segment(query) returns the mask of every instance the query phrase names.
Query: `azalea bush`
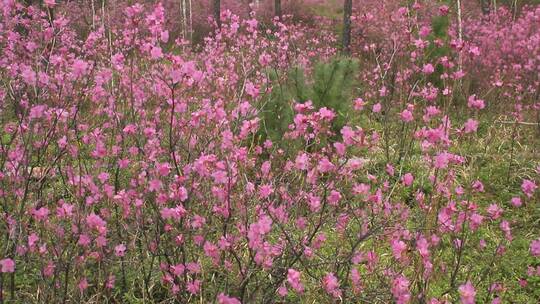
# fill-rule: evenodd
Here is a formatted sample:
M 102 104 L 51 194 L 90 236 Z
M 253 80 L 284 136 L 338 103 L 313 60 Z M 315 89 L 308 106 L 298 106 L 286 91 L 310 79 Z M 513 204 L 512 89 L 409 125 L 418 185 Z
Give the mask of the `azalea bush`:
M 71 15 L 72 5 L 46 1 L 34 6 L 8 0 L 0 3 L 0 123 L 0 303 L 402 303 L 537 303 L 540 297 L 540 192 L 539 7 L 529 7 L 514 19 L 504 8 L 483 19 L 464 17 L 460 28 L 451 2 L 403 5 L 400 1 L 379 1 L 354 14 L 353 31 L 360 33 L 352 47 L 352 58 L 340 56 L 333 22 L 305 23 L 292 16 L 271 20 L 257 16 L 257 12 L 234 14 L 225 2 L 220 29 L 213 28 L 196 47 L 176 32 L 169 3 L 119 2 L 118 7 Z M 80 16 L 92 16 L 85 24 Z

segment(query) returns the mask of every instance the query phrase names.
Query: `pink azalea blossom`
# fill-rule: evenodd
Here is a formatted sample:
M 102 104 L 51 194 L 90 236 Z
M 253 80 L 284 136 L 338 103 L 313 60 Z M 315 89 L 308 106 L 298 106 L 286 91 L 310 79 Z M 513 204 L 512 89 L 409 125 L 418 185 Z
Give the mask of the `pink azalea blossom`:
M 115 255 L 119 257 L 123 257 L 125 255 L 126 247 L 124 244 L 120 244 L 116 246 L 115 247 Z
M 469 118 L 466 123 L 465 122 L 464 129 L 465 133 L 474 133 L 477 131 L 479 123 L 476 120 Z
M 339 288 L 340 286 L 338 280 L 333 273 L 329 273 L 324 276 L 323 281 L 323 286 L 327 293 L 336 298 L 340 297 L 342 292 Z
M 405 173 L 407 174 L 403 175 L 402 180 L 403 184 L 408 187 L 412 185 L 414 180 L 414 178 L 412 174 L 410 173 Z
M 6 258 L 1 260 L 0 261 L 0 272 L 3 273 L 13 273 L 15 270 L 15 263 L 12 259 L 8 258 Z
M 299 272 L 294 269 L 288 269 L 287 276 L 287 281 L 296 292 L 301 293 L 305 290 L 300 280 L 300 272 Z
M 381 111 L 382 107 L 381 103 L 375 103 L 377 104 L 373 105 L 372 111 L 375 113 L 379 113 Z
M 530 251 L 532 255 L 536 257 L 540 256 L 540 238 L 537 239 L 532 241 L 530 245 Z
M 413 116 L 412 112 L 406 109 L 400 113 L 400 117 L 402 121 L 406 122 L 410 122 L 414 120 L 414 116 Z
M 459 286 L 458 290 L 459 290 L 460 297 L 461 301 L 462 304 L 473 304 L 475 303 L 476 291 L 474 287 L 470 281 L 468 281 L 464 284 Z
M 242 304 L 237 298 L 231 297 L 228 296 L 223 293 L 221 293 L 217 296 L 217 300 L 219 304 Z
M 432 74 L 435 70 L 433 66 L 434 65 L 427 63 L 429 64 L 425 64 L 422 69 L 422 72 L 427 75 Z
M 527 197 L 531 198 L 538 187 L 533 180 L 524 179 L 522 183 L 521 188 L 524 193 Z

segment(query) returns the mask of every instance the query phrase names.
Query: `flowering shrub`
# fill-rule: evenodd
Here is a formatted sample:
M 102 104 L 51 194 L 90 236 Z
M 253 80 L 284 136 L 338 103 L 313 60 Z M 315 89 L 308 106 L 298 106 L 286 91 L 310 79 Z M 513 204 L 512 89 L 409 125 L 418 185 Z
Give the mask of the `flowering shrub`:
M 395 2 L 380 10 L 356 18 L 356 26 L 376 20 L 352 49 L 359 66 L 349 70 L 346 59 L 337 60 L 336 38 L 332 31 L 284 19 L 264 28 L 256 18 L 240 17 L 225 9 L 222 14 L 222 28 L 208 35 L 199 50 L 189 50 L 185 41 L 172 41 L 165 5 L 122 4 L 105 19 L 99 13 L 86 28 L 59 4 L 48 0 L 40 6 L 27 6 L 14 1 L 2 1 L 0 31 L 0 116 L 2 128 L 0 151 L 0 302 L 162 302 L 273 303 L 277 302 L 462 303 L 499 303 L 506 300 L 535 303 L 540 295 L 540 207 L 540 170 L 537 125 L 540 118 L 538 95 L 538 58 L 524 52 L 538 50 L 538 9 L 525 13 L 510 25 L 504 25 L 505 11 L 495 12 L 488 21 L 464 20 L 463 40 L 458 36 L 451 7 L 434 5 L 401 7 Z M 309 99 L 280 93 L 290 119 L 279 133 L 259 140 L 268 119 L 264 114 L 281 85 L 292 92 L 290 70 L 304 69 Z M 515 35 L 501 35 L 502 44 L 516 45 L 516 49 L 492 49 L 492 23 Z M 333 65 L 348 72 L 326 75 Z M 488 71 L 494 78 L 485 80 L 478 71 Z

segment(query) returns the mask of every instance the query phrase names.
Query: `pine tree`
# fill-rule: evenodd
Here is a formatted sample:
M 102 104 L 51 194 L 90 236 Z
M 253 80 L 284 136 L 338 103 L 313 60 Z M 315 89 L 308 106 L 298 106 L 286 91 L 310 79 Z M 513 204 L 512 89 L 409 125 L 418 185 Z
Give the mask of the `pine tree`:
M 293 123 L 294 115 L 293 106 L 294 102 L 304 103 L 308 101 L 312 102 L 316 110 L 325 107 L 334 111 L 337 115 L 332 124 L 332 132 L 338 137 L 341 129 L 350 120 L 352 91 L 354 84 L 354 77 L 358 69 L 358 61 L 348 58 L 338 58 L 327 62 L 320 62 L 316 64 L 311 75 L 307 75 L 311 79 L 306 79 L 306 72 L 300 67 L 292 68 L 283 80 L 273 71 L 269 73 L 272 89 L 269 95 L 263 100 L 259 116 L 262 122 L 258 137 L 260 141 L 269 139 L 281 146 L 284 134 L 288 131 L 288 126 Z M 286 143 L 283 148 L 290 148 L 290 143 Z

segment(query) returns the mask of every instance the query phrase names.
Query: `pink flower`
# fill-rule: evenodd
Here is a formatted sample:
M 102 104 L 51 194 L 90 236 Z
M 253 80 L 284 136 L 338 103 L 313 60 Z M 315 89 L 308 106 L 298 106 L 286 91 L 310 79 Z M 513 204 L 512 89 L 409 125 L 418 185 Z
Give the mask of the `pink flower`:
M 482 182 L 478 180 L 476 180 L 472 185 L 472 189 L 476 192 L 484 192 L 484 187 Z
M 502 208 L 501 208 L 496 204 L 490 204 L 487 209 L 487 211 L 491 218 L 495 220 L 501 216 L 503 212 Z
M 391 165 L 393 164 L 386 164 L 386 173 L 387 173 L 389 174 L 387 175 L 394 176 L 395 171 L 394 166 Z
M 218 261 L 220 252 L 218 247 L 212 243 L 208 241 L 206 241 L 203 247 L 204 251 L 206 256 L 211 258 L 215 261 L 217 262 Z
M 15 263 L 12 259 L 8 258 L 6 258 L 1 260 L 0 261 L 0 272 L 3 273 L 13 273 L 15 270 Z
M 291 286 L 291 287 L 299 293 L 302 293 L 304 290 L 304 288 L 300 281 L 300 272 L 299 272 L 294 269 L 288 269 L 287 280 L 287 281 Z
M 123 257 L 125 255 L 126 247 L 124 244 L 120 244 L 116 246 L 115 247 L 115 255 L 118 257 Z
M 83 234 L 82 233 L 79 237 L 77 244 L 83 247 L 87 247 L 91 242 L 91 240 L 87 235 Z
M 379 113 L 381 111 L 382 107 L 381 103 L 376 103 L 378 104 L 373 105 L 372 111 L 375 113 Z
M 152 179 L 149 183 L 148 190 L 152 192 L 157 192 L 157 191 L 161 190 L 162 186 L 162 182 L 158 179 Z
M 152 59 L 158 59 L 162 57 L 163 55 L 161 47 L 155 46 L 150 51 Z
M 89 227 L 96 230 L 101 233 L 107 232 L 106 231 L 106 222 L 99 216 L 93 213 L 92 213 L 86 217 L 86 222 L 88 226 Z
M 74 77 L 78 77 L 83 76 L 87 73 L 88 65 L 88 63 L 80 59 L 75 59 L 72 65 L 72 72 Z
M 308 168 L 309 162 L 309 158 L 308 154 L 304 153 L 300 153 L 302 154 L 298 154 L 295 160 L 295 167 L 299 170 L 307 170 Z
M 414 120 L 414 116 L 413 116 L 412 112 L 407 109 L 405 109 L 400 113 L 400 117 L 402 121 L 406 122 L 410 122 Z
M 410 302 L 411 296 L 409 290 L 409 285 L 410 283 L 407 278 L 402 275 L 400 275 L 400 276 L 394 279 L 393 282 L 391 291 L 395 299 L 397 304 L 405 304 Z
M 536 257 L 540 257 L 540 238 L 537 239 L 532 241 L 530 245 L 530 249 L 531 255 Z
M 224 294 L 225 293 L 221 293 L 217 296 L 217 300 L 219 304 L 242 304 L 239 300 L 233 297 L 230 297 Z
M 428 75 L 433 73 L 435 69 L 434 69 L 433 65 L 428 63 L 429 64 L 424 65 L 422 71 L 424 74 Z
M 421 27 L 419 33 L 420 37 L 425 38 L 431 33 L 431 27 L 427 26 L 425 26 L 425 25 Z
M 521 207 L 522 205 L 522 201 L 520 197 L 513 197 L 511 200 L 512 205 L 515 207 Z
M 445 16 L 447 15 L 449 11 L 449 7 L 446 5 L 441 5 L 439 8 L 439 13 L 441 16 Z
M 429 244 L 426 238 L 422 236 L 422 237 L 419 238 L 416 243 L 416 246 L 420 254 L 423 258 L 427 258 L 429 255 Z
M 160 176 L 167 176 L 170 172 L 171 167 L 169 163 L 159 163 L 155 165 L 157 166 L 156 167 L 157 171 Z
M 101 236 L 96 237 L 95 242 L 97 247 L 103 247 L 107 245 L 107 240 L 103 235 L 99 235 Z
M 471 228 L 473 231 L 477 229 L 481 224 L 484 218 L 483 216 L 477 213 L 473 213 L 471 216 L 470 220 L 470 224 Z
M 469 53 L 474 56 L 479 56 L 480 54 L 480 49 L 476 46 L 471 46 L 469 49 Z
M 28 247 L 31 248 L 34 246 L 37 241 L 39 241 L 39 237 L 34 233 L 32 233 L 32 234 L 28 236 Z
M 407 246 L 403 241 L 399 240 L 392 240 L 391 242 L 391 246 L 393 254 L 396 259 L 401 259 L 402 257 L 402 253 L 407 250 Z
M 340 156 L 344 156 L 346 152 L 346 147 L 343 143 L 337 142 L 336 142 L 332 145 L 335 147 L 336 151 L 336 153 Z
M 321 118 L 326 120 L 329 121 L 333 120 L 335 118 L 336 114 L 331 110 L 325 107 L 322 108 L 318 111 L 320 112 L 318 112 Z
M 317 169 L 320 171 L 318 172 L 324 173 L 329 172 L 335 169 L 335 168 L 334 164 L 329 161 L 326 157 L 325 157 L 320 160 Z
M 45 277 L 51 277 L 54 273 L 54 271 L 56 267 L 54 263 L 52 262 L 48 262 L 48 264 L 43 268 L 43 272 Z
M 479 110 L 484 108 L 485 107 L 485 103 L 484 100 L 478 99 L 477 100 L 476 95 L 471 95 L 468 99 L 468 107 L 470 108 L 477 109 Z
M 350 145 L 354 144 L 356 135 L 354 130 L 350 127 L 349 126 L 345 126 L 340 131 L 343 137 L 343 141 L 346 145 Z
M 288 291 L 286 286 L 283 285 L 279 287 L 277 291 L 278 293 L 281 297 L 285 297 L 287 295 Z
M 219 184 L 227 184 L 228 181 L 227 172 L 222 170 L 217 170 L 211 174 L 214 180 L 214 183 Z
M 308 196 L 308 198 L 307 202 L 312 212 L 317 212 L 320 210 L 321 204 L 321 200 L 319 196 L 314 195 L 310 193 Z
M 170 266 L 171 271 L 174 275 L 179 276 L 180 276 L 184 273 L 185 269 L 185 266 L 182 264 L 177 264 L 179 265 L 174 265 Z
M 464 124 L 464 132 L 467 133 L 472 133 L 476 132 L 479 124 L 478 121 L 475 120 L 470 118 L 470 119 L 466 120 L 468 121 Z
M 191 263 L 187 263 L 186 268 L 187 268 L 189 272 L 194 274 L 196 273 L 200 273 L 201 269 L 199 264 L 194 262 L 189 262 Z
M 162 208 L 160 212 L 161 216 L 164 220 L 171 219 L 178 221 L 179 220 L 184 216 L 187 212 L 183 206 L 182 205 L 178 205 L 174 208 Z
M 414 180 L 414 176 L 410 173 L 406 173 L 402 178 L 402 181 L 404 185 L 408 187 L 411 186 Z
M 269 55 L 265 53 L 264 53 L 260 55 L 258 59 L 259 64 L 263 66 L 267 66 L 272 61 L 272 57 Z
M 474 287 L 470 281 L 467 281 L 467 283 L 462 285 L 458 288 L 460 296 L 461 302 L 463 304 L 474 304 L 475 302 L 476 291 L 475 291 Z
M 370 193 L 370 185 L 363 183 L 359 183 L 361 184 L 354 185 L 353 188 L 353 193 L 356 195 L 366 195 Z
M 366 104 L 362 98 L 356 98 L 358 99 L 354 100 L 354 109 L 358 111 L 361 111 L 364 107 Z
M 271 231 L 273 222 L 269 216 L 263 215 L 258 221 L 254 223 L 249 226 L 248 234 L 247 235 L 249 242 L 248 244 L 250 248 L 254 249 L 258 248 L 262 246 L 263 237 Z
M 449 159 L 450 157 L 448 153 L 446 152 L 442 152 L 435 156 L 435 164 L 434 162 L 435 168 L 442 169 L 447 167 L 449 163 Z
M 37 119 L 41 118 L 45 116 L 45 111 L 47 110 L 47 106 L 45 105 L 34 105 L 30 110 L 29 117 L 32 119 Z
M 329 204 L 333 206 L 337 206 L 342 197 L 340 192 L 334 190 L 333 189 L 327 199 L 329 203 Z
M 361 289 L 362 288 L 361 283 L 361 277 L 360 273 L 357 268 L 353 268 L 351 271 L 350 276 L 351 282 L 352 280 L 353 289 L 355 292 L 359 292 Z
M 32 212 L 33 217 L 37 220 L 41 221 L 45 221 L 48 218 L 49 212 L 48 208 L 44 207 L 42 207 L 38 209 L 34 209 Z
M 110 274 L 106 282 L 106 288 L 109 289 L 113 289 L 114 287 L 116 278 L 115 275 Z
M 259 188 L 259 194 L 260 198 L 264 199 L 269 197 L 274 191 L 272 185 L 266 184 L 265 185 L 261 185 Z
M 521 186 L 522 191 L 524 192 L 527 197 L 531 198 L 538 187 L 533 181 L 526 179 L 524 179 Z
M 23 79 L 27 84 L 32 86 L 36 84 L 37 80 L 36 72 L 30 67 L 26 66 L 23 69 L 22 67 L 21 76 Z
M 249 82 L 247 82 L 245 88 L 245 90 L 246 94 L 247 94 L 253 98 L 257 98 L 259 94 L 259 90 L 253 83 Z
M 97 177 L 99 181 L 103 184 L 104 183 L 109 179 L 110 175 L 106 172 L 101 172 Z
M 186 290 L 191 294 L 198 294 L 200 291 L 201 283 L 203 283 L 199 280 L 195 280 L 187 283 Z
M 336 298 L 340 297 L 341 295 L 341 291 L 339 288 L 340 285 L 337 278 L 333 273 L 327 273 L 323 279 L 323 286 L 326 292 L 332 296 Z
M 82 278 L 78 284 L 78 287 L 81 293 L 83 293 L 89 286 L 88 282 L 86 278 Z
M 165 30 L 160 33 L 160 39 L 163 43 L 167 43 L 169 39 L 169 31 Z

